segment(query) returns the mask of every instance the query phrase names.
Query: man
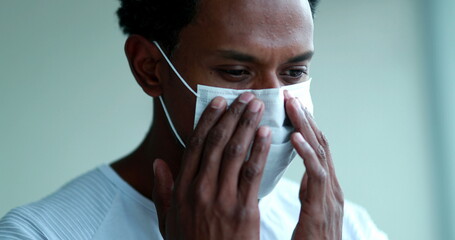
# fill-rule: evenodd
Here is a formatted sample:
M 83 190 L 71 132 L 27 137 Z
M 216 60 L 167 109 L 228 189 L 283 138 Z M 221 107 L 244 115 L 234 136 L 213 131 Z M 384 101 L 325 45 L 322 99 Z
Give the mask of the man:
M 141 145 L 129 155 L 108 166 L 103 166 L 74 180 L 54 194 L 40 201 L 11 211 L 0 222 L 0 238 L 14 239 L 277 239 L 386 239 L 385 235 L 376 228 L 364 210 L 350 203 L 345 203 L 335 173 L 328 143 L 311 116 L 311 100 L 309 96 L 309 65 L 313 51 L 313 17 L 316 1 L 298 0 L 275 1 L 269 0 L 205 0 L 169 1 L 123 0 L 118 12 L 121 27 L 128 36 L 125 46 L 126 55 L 135 78 L 146 94 L 154 98 L 153 122 L 149 132 Z M 304 160 L 306 171 L 300 187 L 285 180 L 278 181 L 292 156 L 293 148 Z

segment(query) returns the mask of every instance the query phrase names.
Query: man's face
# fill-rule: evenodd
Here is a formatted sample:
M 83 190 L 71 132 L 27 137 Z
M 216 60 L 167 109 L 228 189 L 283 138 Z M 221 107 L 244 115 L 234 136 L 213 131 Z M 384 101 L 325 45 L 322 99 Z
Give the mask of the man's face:
M 172 61 L 182 76 L 194 90 L 198 84 L 227 88 L 242 89 L 256 89 L 275 88 L 308 80 L 309 65 L 313 51 L 313 22 L 308 0 L 283 0 L 279 1 L 261 0 L 202 0 L 197 13 L 195 20 L 181 31 L 179 43 L 172 57 Z M 168 70 L 169 78 L 163 85 L 163 96 L 170 110 L 178 130 L 184 137 L 188 137 L 192 129 L 192 121 L 194 114 L 195 97 L 188 91 L 172 72 Z

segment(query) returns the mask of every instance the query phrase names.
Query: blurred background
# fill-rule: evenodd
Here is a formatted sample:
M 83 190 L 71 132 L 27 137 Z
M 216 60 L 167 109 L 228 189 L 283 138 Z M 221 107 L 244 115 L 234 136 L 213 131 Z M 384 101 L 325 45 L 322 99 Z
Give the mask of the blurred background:
M 427 240 L 432 239 L 455 239 L 455 161 L 455 94 L 453 94 L 455 74 L 455 0 L 390 0 L 376 1 L 348 0 L 342 1 L 322 0 L 315 18 L 315 35 L 316 53 L 312 66 L 312 90 L 316 120 L 329 139 L 338 175 L 346 198 L 365 207 L 379 227 L 393 239 Z M 0 217 L 12 208 L 44 197 L 75 177 L 102 164 L 112 162 L 133 150 L 141 141 L 149 127 L 151 118 L 151 101 L 137 85 L 130 72 L 123 50 L 125 38 L 119 30 L 115 13 L 119 3 L 115 0 L 45 1 L 1 0 L 0 8 Z M 303 171 L 302 161 L 296 160 L 286 175 L 299 182 Z

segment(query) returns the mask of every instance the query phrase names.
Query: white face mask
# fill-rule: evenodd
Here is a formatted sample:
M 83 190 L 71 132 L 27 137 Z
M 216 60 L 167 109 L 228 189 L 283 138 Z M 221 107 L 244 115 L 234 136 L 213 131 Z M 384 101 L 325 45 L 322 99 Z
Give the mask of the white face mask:
M 272 142 L 263 173 L 259 191 L 258 198 L 262 198 L 271 192 L 282 176 L 296 154 L 294 149 L 290 140 L 290 136 L 294 129 L 286 115 L 284 101 L 284 90 L 286 90 L 294 96 L 298 98 L 304 107 L 306 107 L 311 114 L 313 113 L 313 106 L 310 94 L 310 85 L 311 79 L 308 81 L 278 88 L 254 90 L 252 89 L 245 89 L 239 90 L 199 85 L 197 87 L 197 93 L 187 84 L 177 71 L 160 47 L 158 43 L 154 41 L 154 43 L 175 73 L 185 86 L 197 97 L 195 113 L 194 126 L 195 128 L 204 110 L 213 99 L 218 96 L 225 98 L 229 106 L 241 93 L 248 92 L 253 93 L 256 97 L 264 102 L 264 110 L 262 118 L 259 125 L 268 126 L 271 131 Z M 181 144 L 186 147 L 175 128 L 169 115 L 167 109 L 161 96 L 158 96 L 162 105 L 169 123 L 175 135 Z

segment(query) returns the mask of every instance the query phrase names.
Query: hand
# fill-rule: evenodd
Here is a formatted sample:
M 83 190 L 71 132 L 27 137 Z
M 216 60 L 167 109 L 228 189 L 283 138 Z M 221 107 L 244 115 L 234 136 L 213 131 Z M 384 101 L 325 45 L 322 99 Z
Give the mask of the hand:
M 317 240 L 326 239 L 332 240 L 341 239 L 342 233 L 343 212 L 344 200 L 342 191 L 336 176 L 328 143 L 325 137 L 316 125 L 310 113 L 302 107 L 298 99 L 293 98 L 287 93 L 286 100 L 286 110 L 291 121 L 296 130 L 291 137 L 292 142 L 299 155 L 303 158 L 306 171 L 302 180 L 299 196 L 301 203 L 301 209 L 298 223 L 294 232 L 293 239 Z
M 262 173 L 271 143 L 271 137 L 270 130 L 266 127 L 257 128 L 263 113 L 264 105 L 250 93 L 243 93 L 226 111 L 226 101 L 220 97 L 215 98 L 207 108 L 201 117 L 184 153 L 180 170 L 174 185 L 171 173 L 166 163 L 160 159 L 156 159 L 154 163 L 155 178 L 153 200 L 157 208 L 161 233 L 164 239 L 195 239 L 199 240 L 212 239 L 259 239 L 260 227 L 258 201 L 257 197 Z M 252 142 L 252 148 L 249 160 L 245 160 Z

